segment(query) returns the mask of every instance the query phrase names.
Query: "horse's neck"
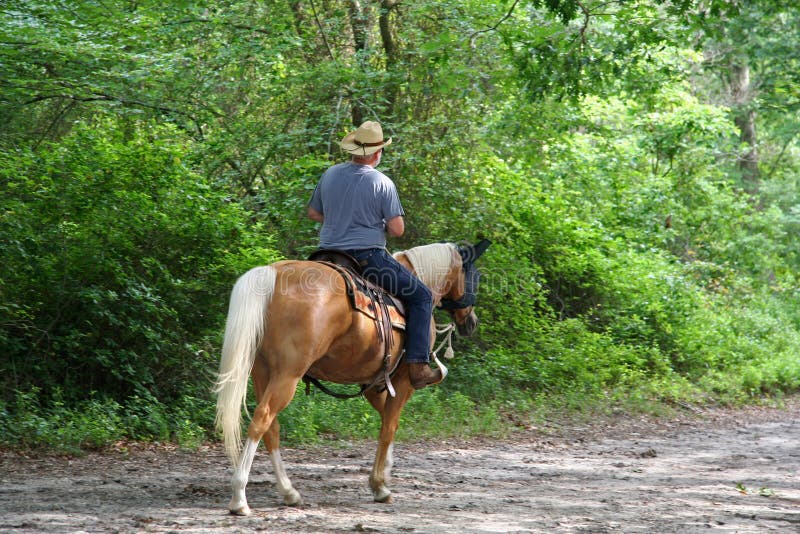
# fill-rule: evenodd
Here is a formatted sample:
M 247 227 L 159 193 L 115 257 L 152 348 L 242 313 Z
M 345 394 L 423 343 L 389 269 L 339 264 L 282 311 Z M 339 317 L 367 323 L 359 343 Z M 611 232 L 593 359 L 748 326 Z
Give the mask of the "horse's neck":
M 433 244 L 413 248 L 396 254 L 396 258 L 401 261 L 404 256 L 415 275 L 434 293 L 434 300 L 438 300 L 442 295 L 453 264 L 454 248 L 449 244 Z

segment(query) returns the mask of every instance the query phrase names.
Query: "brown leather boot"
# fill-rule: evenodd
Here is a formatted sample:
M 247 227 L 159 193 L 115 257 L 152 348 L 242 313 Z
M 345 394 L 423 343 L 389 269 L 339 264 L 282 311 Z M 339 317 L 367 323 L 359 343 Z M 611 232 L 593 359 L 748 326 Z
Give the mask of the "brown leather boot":
M 440 369 L 432 369 L 429 363 L 415 363 L 413 362 L 409 364 L 409 374 L 412 386 L 416 391 L 429 385 L 436 384 L 442 381 L 444 378 Z

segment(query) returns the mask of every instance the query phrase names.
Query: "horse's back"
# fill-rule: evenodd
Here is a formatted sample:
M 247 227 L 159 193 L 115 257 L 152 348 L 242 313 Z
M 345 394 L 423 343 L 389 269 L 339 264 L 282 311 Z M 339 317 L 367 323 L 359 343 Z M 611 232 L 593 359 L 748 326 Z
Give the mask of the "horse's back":
M 275 271 L 275 286 L 268 312 L 267 325 L 262 346 L 262 360 L 271 369 L 303 374 L 314 362 L 325 354 L 334 341 L 347 333 L 353 320 L 344 282 L 336 271 L 322 264 L 307 261 L 285 260 L 270 265 Z
M 344 281 L 336 270 L 324 264 L 318 262 L 298 260 L 285 260 L 271 264 L 276 272 L 276 289 L 273 298 L 287 306 L 314 309 L 324 307 L 342 308 L 336 304 L 346 304 L 347 293 Z
M 341 332 L 349 323 L 349 305 L 344 282 L 335 270 L 316 262 L 293 260 L 288 260 L 271 264 L 276 272 L 275 290 L 270 309 L 270 324 L 281 324 L 292 330 L 300 330 L 302 335 L 321 329 Z M 287 334 L 287 329 L 280 329 L 279 333 Z

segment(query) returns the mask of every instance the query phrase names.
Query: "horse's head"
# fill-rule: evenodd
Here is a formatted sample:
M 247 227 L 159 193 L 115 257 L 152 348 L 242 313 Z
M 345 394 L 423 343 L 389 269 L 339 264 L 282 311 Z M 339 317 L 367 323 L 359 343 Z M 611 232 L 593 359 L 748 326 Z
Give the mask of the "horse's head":
M 473 309 L 476 299 L 479 282 L 480 274 L 474 262 L 484 253 L 491 243 L 489 240 L 484 239 L 475 245 L 468 244 L 457 247 L 461 260 L 461 266 L 454 274 L 454 278 L 449 286 L 449 291 L 443 295 L 440 306 L 450 314 L 456 324 L 459 334 L 466 336 L 472 336 L 478 327 L 478 318 Z

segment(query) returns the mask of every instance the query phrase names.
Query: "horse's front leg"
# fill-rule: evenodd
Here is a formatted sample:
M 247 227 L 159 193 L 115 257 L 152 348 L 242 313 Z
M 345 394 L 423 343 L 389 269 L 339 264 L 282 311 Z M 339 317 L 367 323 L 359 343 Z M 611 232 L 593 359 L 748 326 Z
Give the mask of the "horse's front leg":
M 379 394 L 371 390 L 365 394 L 366 397 L 375 409 L 380 413 L 382 422 L 377 451 L 372 471 L 369 478 L 369 482 L 375 502 L 392 503 L 392 496 L 390 490 L 386 487 L 393 461 L 392 454 L 394 436 L 399 426 L 400 413 L 414 391 L 406 374 L 402 373 L 398 375 L 404 377 L 394 383 L 396 393 L 395 397 L 389 397 L 385 391 Z

